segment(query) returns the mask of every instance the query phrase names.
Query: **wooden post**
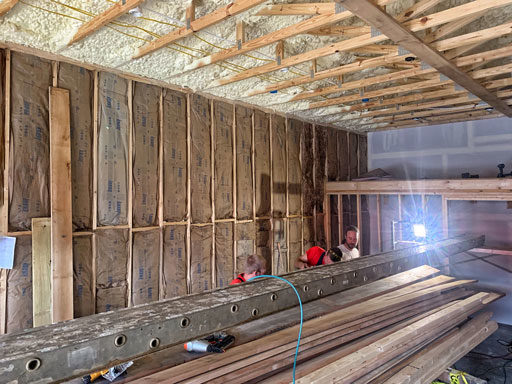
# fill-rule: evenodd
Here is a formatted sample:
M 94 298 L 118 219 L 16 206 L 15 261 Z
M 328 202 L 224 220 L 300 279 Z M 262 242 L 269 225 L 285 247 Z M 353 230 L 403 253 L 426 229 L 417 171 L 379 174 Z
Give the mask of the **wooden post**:
M 93 232 L 92 237 L 92 275 L 91 282 L 93 289 L 93 300 L 96 313 L 96 249 L 97 251 L 96 242 L 96 236 L 95 232 L 97 229 L 97 218 L 98 186 L 98 118 L 99 110 L 98 112 L 99 94 L 98 88 L 99 76 L 98 71 L 94 71 L 93 76 L 93 155 L 92 161 L 93 165 L 93 193 L 92 216 L 92 228 Z
M 233 255 L 234 275 L 236 275 L 238 271 L 237 258 L 237 227 L 236 223 L 238 218 L 237 217 L 237 147 L 236 149 L 237 142 L 236 137 L 237 133 L 236 124 L 236 108 L 234 104 L 232 110 L 233 115 L 232 132 L 232 149 L 233 157 L 232 155 L 233 167 L 232 187 L 233 215 L 234 220 L 233 229 Z
M 127 267 L 128 305 L 129 308 L 132 304 L 132 288 L 133 276 L 132 272 L 133 258 L 133 233 L 132 229 L 133 225 L 133 131 L 134 127 L 133 118 L 133 81 L 129 79 L 128 86 L 128 111 L 129 115 L 128 118 L 129 122 L 128 148 L 128 179 L 127 183 L 128 187 L 128 206 L 127 213 L 128 217 L 127 219 L 129 230 L 129 240 L 128 255 Z
M 51 239 L 51 218 L 32 218 L 32 270 L 33 326 L 36 327 L 46 325 L 52 323 L 52 292 Z
M 327 194 L 324 200 L 324 229 L 326 237 L 327 248 L 331 248 L 331 212 L 330 195 Z
M 215 119 L 214 104 L 213 100 L 210 100 L 210 114 L 211 118 L 210 129 L 210 137 L 211 147 L 210 145 L 211 159 L 210 163 L 211 165 L 211 181 L 210 185 L 211 191 L 211 202 L 212 214 L 211 218 L 212 224 L 212 243 L 211 266 L 211 280 L 212 282 L 211 287 L 216 289 L 216 248 L 215 239 L 216 235 L 215 214 L 215 148 Z
M 50 87 L 49 101 L 50 121 L 50 154 L 51 230 L 52 283 L 53 322 L 57 322 L 72 319 L 73 315 L 73 255 L 72 232 L 71 166 L 70 119 L 70 108 L 69 91 L 64 89 Z
M 270 159 L 270 202 L 271 208 L 270 206 L 271 228 L 270 234 L 271 240 L 271 262 L 270 271 L 272 271 L 272 274 L 277 274 L 277 266 L 274 265 L 274 221 L 273 217 L 274 213 L 273 205 L 274 207 L 273 196 L 273 133 L 272 135 L 273 127 L 273 114 L 270 114 L 269 119 L 269 125 Z
M 187 292 L 191 294 L 191 115 L 191 95 L 187 93 L 187 219 L 186 242 L 187 266 Z
M 343 195 L 339 194 L 337 195 L 338 199 L 338 237 L 340 245 L 343 240 L 344 236 L 343 225 L 343 211 L 342 196 Z
M 381 196 L 382 195 L 378 194 L 376 195 L 377 201 L 377 208 L 376 212 L 377 216 L 377 233 L 378 245 L 379 253 L 383 251 L 382 241 L 381 224 Z
M 159 239 L 159 300 L 163 299 L 163 260 L 164 256 L 163 251 L 163 238 L 164 234 L 163 230 L 164 226 L 163 207 L 164 198 L 163 189 L 163 177 L 164 179 L 163 170 L 163 144 L 164 140 L 163 135 L 163 119 L 164 121 L 163 106 L 164 90 L 161 89 L 159 101 L 159 142 L 158 146 L 159 150 L 158 159 L 158 195 L 159 193 L 158 205 Z
M 362 231 L 362 225 L 361 227 L 362 222 L 361 209 L 361 195 L 357 193 L 357 226 L 360 232 L 359 245 L 359 249 L 361 256 L 363 253 L 363 239 L 364 235 Z
M 283 259 L 281 254 L 281 259 L 286 261 L 286 268 L 284 273 L 291 271 L 289 264 L 290 246 L 290 222 L 289 215 L 290 217 L 289 206 L 289 170 L 288 147 L 288 126 L 290 123 L 288 118 L 286 116 L 285 121 L 285 136 L 284 134 L 285 142 L 285 158 L 286 180 L 286 214 L 285 223 L 286 247 L 287 251 L 285 260 Z

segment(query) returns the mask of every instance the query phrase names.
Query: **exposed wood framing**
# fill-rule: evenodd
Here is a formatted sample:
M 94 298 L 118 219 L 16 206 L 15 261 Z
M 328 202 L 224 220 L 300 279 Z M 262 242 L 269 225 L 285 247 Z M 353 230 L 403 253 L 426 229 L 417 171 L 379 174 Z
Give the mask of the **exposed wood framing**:
M 51 218 L 32 218 L 32 280 L 33 324 L 34 327 L 51 324 L 53 316 L 52 305 L 52 292 L 51 237 Z
M 377 195 L 376 198 L 377 209 L 376 210 L 377 230 L 378 251 L 381 252 L 383 251 L 381 227 L 381 195 Z
M 192 293 L 191 278 L 191 213 L 191 116 L 191 95 L 187 94 L 186 98 L 187 104 L 187 171 L 187 214 L 186 219 L 187 223 L 186 236 L 186 244 L 187 266 L 187 270 L 186 274 L 187 278 L 187 291 L 189 294 Z
M 340 242 L 344 239 L 343 222 L 343 209 L 342 196 L 338 195 L 337 199 L 338 209 L 338 238 Z
M 70 102 L 68 90 L 51 87 L 49 97 L 50 141 L 50 179 L 51 209 L 51 253 L 52 279 L 52 318 L 54 322 L 68 320 L 73 318 L 73 273 L 72 220 L 71 177 L 71 150 L 70 127 Z
M 131 9 L 135 8 L 144 2 L 144 0 L 124 0 L 118 2 L 107 10 L 96 16 L 88 22 L 83 24 L 78 30 L 68 44 L 71 45 L 81 40 L 90 35 L 117 18 L 122 15 L 126 13 Z
M 259 16 L 276 16 L 299 15 L 309 15 L 330 14 L 334 14 L 336 11 L 336 6 L 334 2 L 330 3 L 314 3 L 292 4 L 280 4 L 270 5 L 262 9 L 254 15 Z
M 214 102 L 210 99 L 210 114 L 211 118 L 210 129 L 210 154 L 211 158 L 210 165 L 211 179 L 210 188 L 211 204 L 212 214 L 211 219 L 212 223 L 215 223 L 215 184 L 216 180 L 215 175 L 215 127 L 216 129 L 215 119 Z M 216 289 L 216 240 L 215 242 L 216 234 L 216 225 L 212 225 L 212 245 L 211 262 L 210 266 L 211 270 L 211 287 Z
M 193 34 L 193 33 L 214 25 L 228 18 L 236 15 L 264 2 L 266 0 L 236 0 L 231 3 L 209 14 L 194 20 L 191 20 L 188 29 L 187 26 L 180 28 L 153 41 L 139 48 L 138 53 L 132 58 L 136 59 L 151 53 L 172 43 L 180 39 Z
M 159 238 L 159 299 L 163 299 L 164 292 L 163 281 L 164 240 L 164 175 L 163 168 L 164 164 L 163 160 L 164 158 L 163 154 L 164 148 L 163 142 L 164 142 L 163 134 L 164 120 L 163 108 L 164 102 L 164 90 L 161 88 L 159 98 L 159 127 L 158 158 L 158 208 Z
M 19 0 L 3 0 L 0 4 L 0 17 L 3 16 L 7 13 L 17 4 Z
M 357 209 L 356 207 L 357 219 L 357 226 L 360 232 L 359 241 L 359 250 L 362 255 L 363 253 L 363 236 L 364 236 L 362 232 L 362 224 L 361 203 L 361 195 L 357 195 L 356 197 Z

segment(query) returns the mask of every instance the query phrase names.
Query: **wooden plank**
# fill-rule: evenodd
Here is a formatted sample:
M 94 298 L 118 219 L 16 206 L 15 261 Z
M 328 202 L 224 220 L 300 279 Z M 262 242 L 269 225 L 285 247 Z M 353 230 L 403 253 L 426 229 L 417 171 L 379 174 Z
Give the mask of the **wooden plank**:
M 71 179 L 70 111 L 69 90 L 50 87 L 49 94 L 50 140 L 50 172 L 51 214 L 51 247 L 52 269 L 52 301 L 53 321 L 56 322 L 73 319 L 73 271 L 72 218 Z
M 211 118 L 210 131 L 210 145 L 211 167 L 210 171 L 211 173 L 210 194 L 212 211 L 211 222 L 215 224 L 215 185 L 216 181 L 215 172 L 215 131 L 216 127 L 215 114 L 214 101 L 210 99 L 210 114 Z M 210 263 L 211 277 L 211 285 L 212 289 L 217 287 L 216 271 L 217 273 L 216 264 L 216 225 L 212 225 L 212 245 Z
M 18 2 L 18 0 L 3 0 L 0 4 L 0 16 L 3 16 L 11 10 Z
M 51 218 L 32 218 L 32 288 L 33 310 L 33 326 L 36 327 L 53 323 L 52 296 L 52 276 L 51 253 Z
M 443 0 L 422 0 L 415 4 L 398 15 L 397 20 L 403 21 L 416 17 L 430 9 L 440 3 Z
M 186 274 L 187 278 L 187 291 L 190 295 L 191 291 L 191 149 L 192 151 L 191 144 L 191 94 L 186 94 L 187 106 L 187 172 L 187 217 L 186 244 L 187 270 Z
M 422 40 L 427 43 L 431 43 L 440 39 L 460 29 L 466 25 L 481 17 L 486 12 L 481 12 L 454 21 L 441 26 L 434 31 L 429 32 Z
M 312 35 L 327 36 L 356 36 L 364 34 L 370 33 L 372 27 L 368 26 L 328 26 L 317 29 L 307 32 Z
M 310 15 L 331 14 L 335 14 L 335 3 L 313 3 L 291 4 L 281 4 L 269 5 L 256 13 L 255 16 L 276 16 L 299 15 Z
M 332 44 L 290 57 L 282 61 L 280 65 L 269 63 L 265 65 L 249 69 L 234 75 L 213 81 L 212 86 L 220 86 L 225 85 L 284 68 L 303 63 L 312 59 L 327 56 L 339 52 L 346 52 L 366 45 L 378 43 L 389 39 L 384 35 L 373 36 L 369 35 L 364 35 Z M 414 32 L 430 28 L 458 19 L 465 16 L 512 3 L 512 0 L 476 0 L 472 2 L 430 15 L 427 19 L 423 18 L 412 20 L 404 23 L 404 27 Z
M 236 15 L 264 2 L 266 0 L 235 0 L 227 5 L 211 13 L 190 22 L 189 28 L 186 26 L 175 30 L 150 42 L 139 48 L 137 53 L 132 57 L 135 59 L 142 57 L 166 46 L 180 39 L 191 35 L 196 32 L 216 24 L 228 18 Z
M 164 226 L 164 174 L 163 170 L 164 166 L 164 140 L 163 136 L 164 124 L 164 114 L 163 110 L 164 102 L 164 90 L 160 88 L 159 107 L 159 136 L 158 149 L 159 153 L 158 160 L 158 214 L 158 220 L 160 232 L 159 257 L 159 300 L 164 299 L 164 272 L 163 268 L 164 256 L 164 234 L 163 230 Z
M 376 215 L 377 225 L 378 252 L 382 252 L 383 250 L 382 236 L 381 219 L 381 195 L 376 195 L 377 203 Z
M 512 109 L 505 103 L 495 95 L 490 92 L 480 84 L 472 79 L 467 73 L 463 72 L 436 50 L 427 45 L 393 18 L 384 12 L 368 0 L 342 0 L 342 4 L 346 7 L 390 38 L 413 53 L 423 61 L 427 63 L 438 71 L 443 74 L 507 116 L 512 118 Z
M 117 3 L 81 26 L 70 41 L 68 42 L 68 46 L 73 44 L 81 40 L 95 32 L 102 27 L 141 4 L 145 1 L 143 0 L 122 0 Z

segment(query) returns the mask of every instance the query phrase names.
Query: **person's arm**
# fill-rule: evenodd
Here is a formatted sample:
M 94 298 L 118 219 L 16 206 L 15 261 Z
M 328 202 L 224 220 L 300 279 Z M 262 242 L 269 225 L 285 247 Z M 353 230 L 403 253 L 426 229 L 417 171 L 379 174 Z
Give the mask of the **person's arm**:
M 303 254 L 302 256 L 298 258 L 295 262 L 295 268 L 298 269 L 302 269 L 307 268 L 309 267 L 308 263 L 307 254 Z

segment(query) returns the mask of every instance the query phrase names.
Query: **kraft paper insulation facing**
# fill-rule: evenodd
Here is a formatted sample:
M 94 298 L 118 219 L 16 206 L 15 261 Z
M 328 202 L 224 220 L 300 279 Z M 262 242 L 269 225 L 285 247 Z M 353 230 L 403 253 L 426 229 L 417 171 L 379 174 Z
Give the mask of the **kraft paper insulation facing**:
M 338 199 L 338 195 L 329 195 L 330 205 L 330 220 L 331 234 L 330 232 L 331 240 L 331 245 L 337 245 L 341 244 L 341 240 L 339 236 L 339 232 Z
M 193 223 L 202 223 L 211 222 L 212 215 L 211 196 L 211 146 L 210 123 L 210 107 L 209 100 L 201 96 L 195 94 L 190 96 L 190 121 L 191 143 L 191 217 Z
M 165 226 L 163 233 L 164 238 L 163 261 L 163 269 L 162 284 L 163 288 L 162 297 L 164 299 L 187 295 L 187 267 L 186 244 L 186 235 L 187 227 L 184 225 L 176 225 L 174 226 Z
M 9 188 L 9 229 L 15 231 L 31 230 L 31 217 L 48 217 L 50 212 L 49 199 L 49 117 L 48 113 L 49 99 L 49 89 L 52 77 L 52 69 L 49 61 L 32 56 L 19 54 L 13 51 L 11 59 L 11 98 Z
M 255 155 L 255 178 L 256 214 L 257 217 L 270 216 L 271 203 L 270 188 L 271 181 L 270 178 L 270 143 L 269 120 L 269 115 L 255 109 L 254 125 Z
M 75 236 L 73 239 L 73 273 L 74 293 L 73 298 L 74 318 L 76 318 L 91 315 L 95 313 L 95 306 L 93 293 L 92 270 L 92 240 L 91 236 Z
M 286 123 L 284 118 L 276 115 L 272 115 L 272 179 L 273 177 L 272 183 L 273 187 L 272 191 L 273 197 L 273 217 L 282 217 L 286 216 L 286 169 Z
M 301 156 L 302 174 L 303 216 L 313 216 L 314 200 L 314 182 L 313 165 L 314 161 L 313 142 L 313 128 L 311 124 L 305 123 L 303 133 L 301 144 Z
M 334 181 L 338 180 L 338 169 L 339 165 L 338 163 L 338 159 L 336 155 L 338 150 L 337 145 L 337 136 L 338 130 L 331 128 L 327 128 L 327 177 L 328 181 Z
M 253 189 L 252 164 L 252 110 L 244 107 L 235 106 L 236 134 L 236 149 L 237 155 L 236 159 L 237 189 L 237 219 L 242 220 L 251 219 L 253 216 L 253 202 L 252 193 Z
M 358 175 L 358 134 L 349 133 L 349 174 L 350 179 L 355 179 Z
M 302 176 L 300 157 L 300 142 L 304 125 L 303 122 L 296 120 L 288 120 L 287 138 L 288 174 L 288 211 L 289 215 L 300 215 L 302 210 L 301 204 Z
M 266 220 L 257 220 L 255 226 L 256 224 L 256 254 L 264 258 L 266 262 L 266 273 L 271 273 L 272 259 L 272 228 L 270 220 L 264 219 Z
M 128 80 L 112 74 L 100 72 L 98 90 L 98 180 L 98 226 L 105 225 L 119 225 L 128 223 L 127 213 L 128 203 L 128 158 L 129 124 L 128 101 Z
M 342 131 L 338 131 L 337 134 L 338 152 L 337 150 L 338 164 L 338 180 L 343 181 L 347 181 L 349 177 L 349 164 L 348 143 L 347 132 Z
M 367 137 L 365 136 L 358 136 L 358 141 L 359 149 L 358 147 L 359 155 L 359 175 L 362 175 L 368 172 L 368 168 L 367 143 Z
M 237 258 L 236 262 L 237 268 L 237 274 L 244 272 L 247 257 L 255 253 L 255 243 L 256 239 L 255 226 L 254 222 L 247 223 L 235 224 L 236 242 Z
M 5 120 L 4 116 L 5 108 L 5 54 L 3 50 L 0 50 L 0 110 L 0 144 L 0 169 L 3 170 L 5 169 L 5 145 L 2 144 L 5 142 Z M 0 172 L 0 200 L 3 201 L 4 199 L 4 172 Z
M 191 293 L 198 293 L 212 289 L 211 278 L 211 267 L 212 245 L 212 235 L 213 225 L 208 225 L 206 226 L 192 226 L 191 229 L 191 281 Z
M 182 221 L 186 219 L 187 211 L 187 100 L 185 94 L 168 90 L 164 90 L 163 105 L 163 172 L 164 176 L 163 185 L 164 188 L 163 193 L 164 208 L 163 217 L 165 221 L 176 222 Z
M 316 244 L 314 245 L 317 245 L 325 249 L 327 246 L 326 236 L 324 223 L 324 219 L 325 213 L 318 213 L 316 214 L 315 223 L 315 228 Z
M 287 238 L 286 219 L 273 219 L 273 263 L 274 269 L 273 273 L 282 274 L 288 272 L 288 257 Z
M 315 190 L 315 202 L 316 212 L 319 213 L 323 212 L 323 198 L 325 190 L 326 173 L 326 169 L 327 139 L 327 130 L 325 127 L 315 126 L 315 151 L 314 168 Z
M 310 217 L 308 218 L 304 218 L 303 221 L 303 247 L 304 251 L 308 250 L 310 248 L 315 245 L 314 218 Z
M 370 230 L 370 221 L 369 202 L 370 204 L 369 198 L 372 196 L 366 195 L 361 195 L 361 228 L 359 228 L 360 232 L 366 234 L 361 237 L 360 244 L 358 247 L 361 255 L 368 255 L 371 247 L 372 234 Z M 421 205 L 421 197 L 420 202 L 419 208 Z
M 289 271 L 295 270 L 294 264 L 296 259 L 301 255 L 302 231 L 302 220 L 299 218 L 288 219 L 289 231 L 289 246 L 288 253 L 289 257 L 288 264 Z
M 106 229 L 97 231 L 96 236 L 97 247 L 96 264 L 96 312 L 98 313 L 123 308 L 127 306 L 127 270 L 129 250 L 129 230 L 121 229 Z
M 229 222 L 224 223 L 217 223 L 215 229 L 215 257 L 216 279 L 216 287 L 220 288 L 227 287 L 233 278 L 234 273 L 233 252 L 233 223 Z
M 232 134 L 233 130 L 233 106 L 227 103 L 215 101 L 214 106 L 215 132 L 215 148 L 214 152 L 215 160 L 215 219 L 225 219 L 233 217 L 233 138 Z
M 32 247 L 31 236 L 19 236 L 16 240 L 14 260 L 14 264 L 13 269 L 7 271 L 7 294 L 6 317 L 6 332 L 9 333 L 32 327 L 32 318 L 33 314 L 32 309 Z
M 92 196 L 93 190 L 92 186 L 93 172 L 92 158 L 93 126 L 93 76 L 92 72 L 80 67 L 60 62 L 58 76 L 58 87 L 69 90 L 70 106 L 71 160 L 72 212 L 73 230 L 88 230 L 92 228 Z
M 343 233 L 345 233 L 347 227 L 352 225 L 357 226 L 357 195 L 342 195 L 343 219 Z
M 137 305 L 151 302 L 159 299 L 159 266 L 160 244 L 160 229 L 138 232 L 133 233 L 133 243 L 132 278 L 132 293 L 131 300 L 133 305 Z
M 158 184 L 159 134 L 160 129 L 159 108 L 161 89 L 155 86 L 134 82 L 133 107 L 133 121 L 134 125 L 133 134 L 133 227 L 153 226 L 157 224 Z

